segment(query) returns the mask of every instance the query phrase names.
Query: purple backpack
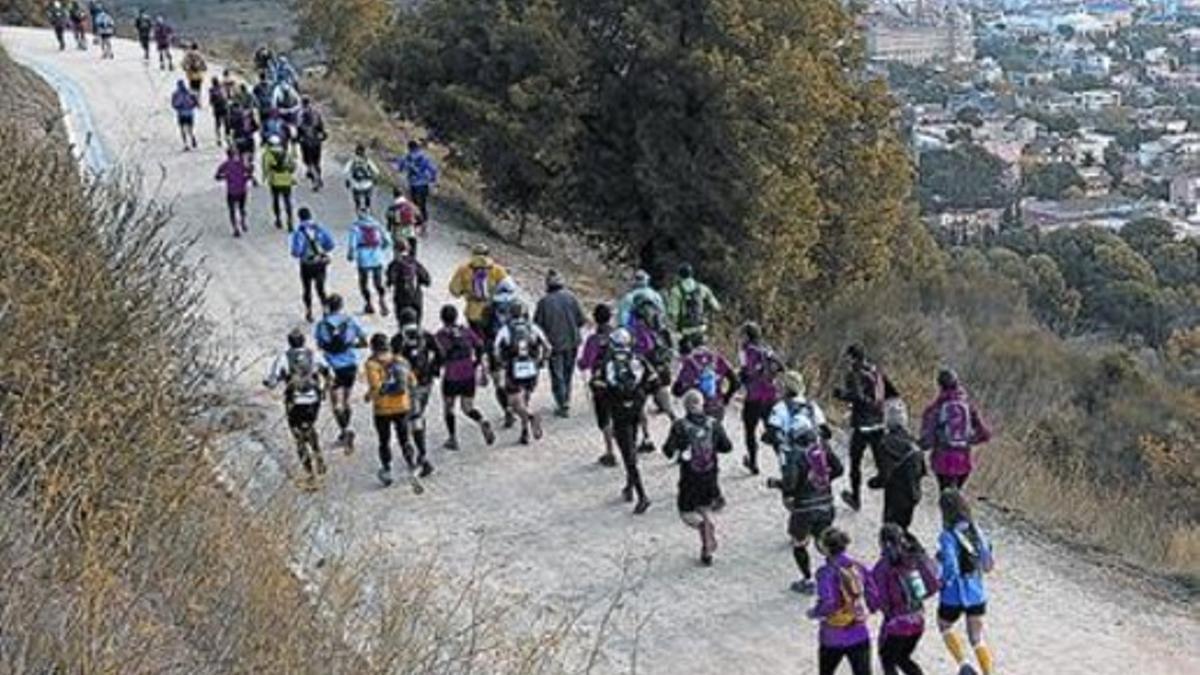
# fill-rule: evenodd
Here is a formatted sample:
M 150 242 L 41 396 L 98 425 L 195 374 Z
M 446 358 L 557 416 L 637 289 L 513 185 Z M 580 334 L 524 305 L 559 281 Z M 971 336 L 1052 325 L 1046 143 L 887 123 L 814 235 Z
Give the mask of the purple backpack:
M 937 435 L 940 446 L 949 449 L 969 449 L 974 438 L 971 409 L 966 400 L 961 398 L 952 398 L 943 402 L 938 409 L 937 430 Z

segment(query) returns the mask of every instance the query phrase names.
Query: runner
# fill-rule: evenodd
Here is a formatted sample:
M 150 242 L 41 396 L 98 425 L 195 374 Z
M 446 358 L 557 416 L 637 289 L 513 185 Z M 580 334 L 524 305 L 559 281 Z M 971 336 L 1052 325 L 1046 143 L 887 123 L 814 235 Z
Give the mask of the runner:
M 484 345 L 477 333 L 469 328 L 458 324 L 458 309 L 452 305 L 444 305 L 440 311 L 441 327 L 434 338 L 441 356 L 443 409 L 448 438 L 443 447 L 448 450 L 458 450 L 454 404 L 459 401 L 464 414 L 479 425 L 487 445 L 492 445 L 496 439 L 491 425 L 474 406 L 474 400 L 477 380 L 486 382 L 486 372 L 483 359 Z
M 209 91 L 209 99 L 214 121 L 214 130 L 218 147 L 223 146 L 225 138 L 230 132 L 228 95 L 225 87 L 216 75 L 211 80 Z
M 174 36 L 174 30 L 161 15 L 156 17 L 154 21 L 153 34 L 159 61 L 160 69 L 165 70 L 173 70 L 173 59 L 171 51 L 171 46 Z
M 650 297 L 640 299 L 634 310 L 629 328 L 634 341 L 634 350 L 654 367 L 656 374 L 657 389 L 653 392 L 653 398 L 660 413 L 667 414 L 673 423 L 676 419 L 671 402 L 670 391 L 672 364 L 674 357 L 670 334 L 664 324 L 660 307 Z M 643 432 L 643 440 L 639 447 L 639 452 L 654 452 L 654 446 L 649 433 L 648 418 L 643 408 L 641 424 Z
M 298 74 L 285 55 L 280 55 L 274 60 L 273 69 L 273 79 L 280 84 L 288 87 L 294 90 L 299 87 L 299 78 Z
M 646 359 L 635 352 L 633 339 L 628 330 L 619 328 L 611 332 L 609 347 L 598 367 L 602 379 L 592 381 L 605 388 L 605 399 L 610 407 L 614 438 L 621 455 L 626 481 L 621 495 L 626 502 L 633 502 L 635 495 L 637 500 L 633 513 L 637 515 L 644 514 L 651 504 L 646 494 L 638 467 L 637 435 L 639 426 L 643 423 L 643 414 L 647 396 L 661 387 L 655 369 Z
M 879 653 L 885 675 L 923 675 L 923 670 L 913 661 L 912 656 L 924 632 L 924 601 L 936 594 L 939 587 L 938 570 L 917 539 L 897 524 L 887 523 L 881 528 L 880 539 L 881 555 L 871 572 L 880 597 L 880 608 L 884 617 L 879 632 Z
M 770 347 L 763 342 L 761 328 L 755 322 L 746 322 L 742 328 L 743 343 L 740 352 L 739 382 L 746 390 L 742 411 L 742 421 L 747 454 L 743 460 L 743 466 L 753 475 L 760 474 L 757 459 L 758 443 L 758 428 L 760 423 L 765 427 L 772 408 L 779 398 L 779 391 L 775 384 L 775 378 L 783 372 L 783 363 Z
M 466 300 L 465 315 L 468 326 L 488 345 L 487 356 L 489 370 L 494 376 L 497 402 L 505 413 L 506 428 L 511 427 L 515 420 L 508 408 L 502 378 L 496 377 L 499 369 L 490 347 L 498 330 L 498 322 L 492 320 L 492 303 L 498 286 L 509 277 L 507 271 L 490 257 L 488 248 L 484 243 L 473 246 L 471 258 L 456 269 L 449 283 L 449 293 L 456 298 L 462 298 Z
M 314 336 L 317 345 L 322 351 L 334 374 L 330 397 L 339 431 L 338 441 L 348 455 L 353 452 L 354 431 L 349 428 L 352 415 L 350 404 L 350 395 L 357 377 L 358 365 L 358 356 L 355 350 L 366 346 L 365 333 L 357 321 L 343 312 L 344 302 L 340 295 L 332 294 L 327 298 L 325 317 L 315 325 Z
M 143 52 L 143 60 L 148 64 L 150 60 L 150 52 L 151 40 L 155 24 L 145 9 L 139 9 L 134 22 L 135 30 L 137 34 L 137 38 Z
M 194 131 L 195 112 L 199 105 L 195 96 L 187 87 L 184 81 L 180 78 L 177 82 L 175 91 L 172 95 L 171 102 L 172 107 L 175 111 L 183 145 L 183 151 L 188 151 L 197 147 L 197 143 Z
M 408 417 L 412 409 L 412 392 L 416 385 L 416 379 L 408 361 L 392 353 L 387 335 L 378 332 L 370 338 L 371 355 L 365 365 L 368 387 L 363 400 L 373 405 L 373 420 L 378 439 L 378 451 L 380 466 L 377 477 L 386 488 L 393 484 L 391 438 L 394 429 L 408 472 L 410 485 L 416 495 L 424 492 L 418 476 L 425 476 L 432 472 L 432 467 L 427 463 L 419 465 L 414 457 L 414 451 L 408 427 Z
M 328 300 L 325 287 L 330 254 L 335 248 L 336 244 L 333 236 L 325 226 L 315 221 L 309 208 L 303 206 L 299 211 L 299 225 L 290 237 L 290 250 L 292 257 L 298 260 L 306 322 L 313 322 L 312 302 L 314 286 L 318 298 L 323 308 L 327 306 Z
M 96 18 L 101 9 L 101 3 L 97 0 L 88 0 L 87 4 L 88 16 L 93 32 L 93 40 L 95 44 L 99 45 L 100 43 L 99 35 L 95 32 L 96 26 Z
M 862 564 L 846 555 L 851 539 L 846 533 L 831 527 L 820 536 L 820 547 L 826 557 L 825 563 L 817 572 L 818 602 L 808 613 L 808 617 L 820 620 L 818 659 L 820 675 L 834 675 L 843 659 L 849 662 L 853 675 L 869 675 L 871 671 L 870 635 L 867 620 L 870 613 L 879 607 L 879 595 L 873 578 Z
M 321 165 L 322 149 L 323 144 L 327 138 L 323 117 L 313 104 L 310 97 L 306 96 L 302 98 L 301 109 L 297 126 L 297 135 L 306 177 L 311 181 L 313 191 L 319 191 L 324 185 Z
M 732 452 L 732 445 L 721 423 L 705 414 L 705 397 L 697 390 L 690 390 L 683 395 L 685 416 L 673 424 L 663 448 L 664 454 L 670 459 L 676 459 L 680 469 L 677 502 L 677 507 L 684 524 L 699 531 L 701 542 L 700 561 L 706 566 L 711 565 L 717 545 L 713 515 L 722 499 L 719 484 L 719 454 Z
M 420 324 L 423 316 L 423 288 L 431 286 L 431 277 L 427 269 L 420 263 L 409 249 L 406 241 L 402 239 L 395 239 L 393 261 L 387 266 L 386 283 L 393 293 L 393 304 L 398 320 L 402 322 L 401 313 L 403 309 L 410 309 L 416 316 L 415 323 Z
M 301 99 L 297 91 L 289 83 L 277 81 L 272 92 L 271 107 L 279 111 L 281 118 L 290 129 L 297 125 L 302 107 Z
M 694 278 L 694 270 L 690 264 L 682 264 L 678 270 L 678 279 L 669 292 L 666 300 L 667 316 L 671 328 L 677 335 L 682 349 L 685 340 L 696 337 L 703 338 L 707 335 L 709 314 L 721 311 L 721 306 L 709 287 Z
M 436 164 L 423 149 L 418 141 L 410 140 L 408 144 L 408 153 L 394 162 L 394 166 L 397 171 L 404 173 L 409 187 L 411 199 L 417 207 L 421 215 L 421 222 L 426 224 L 430 223 L 428 208 L 428 200 L 431 188 L 438 183 L 438 169 Z
M 364 300 L 364 314 L 372 315 L 375 311 L 371 301 L 369 279 L 376 291 L 382 316 L 387 316 L 389 312 L 384 293 L 383 271 L 392 243 L 390 236 L 384 228 L 365 210 L 360 210 L 354 222 L 350 227 L 347 246 L 347 260 L 355 263 L 358 273 L 359 288 Z
M 499 330 L 493 346 L 497 361 L 504 369 L 504 387 L 507 402 L 521 423 L 520 444 L 529 444 L 531 430 L 533 439 L 541 439 L 543 434 L 540 417 L 530 410 L 530 397 L 536 386 L 542 367 L 549 355 L 551 346 L 543 331 L 529 319 L 525 305 L 519 301 L 513 301 L 509 319 Z
M 225 182 L 226 188 L 226 199 L 229 218 L 234 237 L 237 238 L 247 231 L 246 203 L 250 184 L 257 184 L 252 171 L 238 155 L 236 149 L 228 148 L 226 160 L 219 165 L 215 175 L 216 180 Z
M 483 338 L 486 345 L 493 345 L 501 329 L 510 322 L 512 309 L 519 298 L 519 289 L 511 277 L 505 277 L 496 286 L 490 302 L 485 307 L 483 326 Z M 489 350 L 488 364 L 497 403 L 504 413 L 504 429 L 510 429 L 515 425 L 517 418 L 509 402 L 503 363 L 496 355 L 495 350 Z
M 569 417 L 571 389 L 575 363 L 581 339 L 581 328 L 587 323 L 578 299 L 566 287 L 558 271 L 549 270 L 546 277 L 546 293 L 539 301 L 535 309 L 534 321 L 544 332 L 550 344 L 549 367 L 553 397 L 556 403 L 555 416 L 562 418 Z
M 682 357 L 680 370 L 672 386 L 672 394 L 678 398 L 691 389 L 699 390 L 705 399 L 705 408 L 707 413 L 719 421 L 724 421 L 726 407 L 739 386 L 738 380 L 734 370 L 726 358 L 715 350 L 705 344 L 703 333 L 693 333 L 686 339 L 693 347 Z
M 264 145 L 271 136 L 277 137 L 281 140 L 281 144 L 284 149 L 290 151 L 291 147 L 291 130 L 282 117 L 277 109 L 272 107 L 267 109 L 266 113 L 262 116 L 262 127 L 260 132 Z
M 795 371 L 788 371 L 781 378 L 784 398 L 775 405 L 767 422 L 768 437 L 778 456 L 781 479 L 768 479 L 767 486 L 781 491 L 784 506 L 789 510 L 788 533 L 792 541 L 793 556 L 802 577 L 790 586 L 796 593 L 811 594 L 814 590 L 810 560 L 807 548 L 809 539 L 819 535 L 833 524 L 835 514 L 831 483 L 845 471 L 836 454 L 829 451 L 827 443 L 832 434 L 823 412 L 817 403 L 806 398 L 806 387 L 803 376 Z
M 591 396 L 596 423 L 602 433 L 605 451 L 598 461 L 603 467 L 616 467 L 612 419 L 611 404 L 604 380 L 604 374 L 601 364 L 605 361 L 613 329 L 611 324 L 612 311 L 608 305 L 601 303 L 594 308 L 592 317 L 595 327 L 594 331 L 585 341 L 580 359 L 577 364 L 579 369 L 588 373 L 588 386 Z
M 260 79 L 265 80 L 273 73 L 275 57 L 273 52 L 270 47 L 266 45 L 262 45 L 255 51 L 254 58 L 257 73 L 259 74 Z
M 295 181 L 296 162 L 293 153 L 284 145 L 280 136 L 272 135 L 267 138 L 267 146 L 262 155 L 262 166 L 263 180 L 270 188 L 275 229 L 283 229 L 283 217 L 286 213 L 287 229 L 289 233 L 293 231 L 293 215 L 292 192 Z
M 260 73 L 259 81 L 254 84 L 252 91 L 255 108 L 264 125 L 268 112 L 273 108 L 273 83 L 268 79 L 266 75 Z
M 914 511 L 921 499 L 921 481 L 927 472 L 925 458 L 920 448 L 907 429 L 908 420 L 906 408 L 900 399 L 891 399 L 885 406 L 885 433 L 881 443 L 879 475 L 868 482 L 868 488 L 884 490 L 884 503 L 883 522 L 899 525 L 906 532 L 911 525 Z
M 931 462 L 940 490 L 952 487 L 961 490 L 972 472 L 972 447 L 988 442 L 991 437 L 991 432 L 953 370 L 944 369 L 937 375 L 937 383 L 940 391 L 937 397 L 925 410 L 922 416 L 921 448 L 931 450 Z
M 53 29 L 60 51 L 64 51 L 66 47 L 65 35 L 66 29 L 70 20 L 67 11 L 63 6 L 60 0 L 54 0 L 47 12 L 47 18 Z
M 883 433 L 883 414 L 885 401 L 899 396 L 898 392 L 880 368 L 867 359 L 863 345 L 853 343 L 845 351 L 847 366 L 843 386 L 833 389 L 835 399 L 851 405 L 850 421 L 852 428 L 849 444 L 851 490 L 842 492 L 842 500 L 856 512 L 861 508 L 862 466 L 865 451 L 869 446 L 875 466 L 879 466 L 879 448 Z
M 417 256 L 418 236 L 418 230 L 424 237 L 424 229 L 419 217 L 419 213 L 411 201 L 406 198 L 400 188 L 396 187 L 393 191 L 393 200 L 385 212 L 385 218 L 390 231 L 395 240 L 405 240 L 412 255 Z
M 967 662 L 966 650 L 958 633 L 954 631 L 954 626 L 965 614 L 968 637 L 983 675 L 991 675 L 994 671 L 993 656 L 983 637 L 987 598 L 982 576 L 993 569 L 994 561 L 990 543 L 973 519 L 970 508 L 962 493 L 952 487 L 942 492 L 939 502 L 944 527 L 939 537 L 938 559 L 941 565 L 938 624 L 945 643 L 961 675 L 974 675 L 976 671 Z
M 347 189 L 351 192 L 355 211 L 370 211 L 372 206 L 372 199 L 375 183 L 379 175 L 379 169 L 367 155 L 366 148 L 363 144 L 358 144 L 355 149 L 355 154 L 344 167 L 343 172 L 346 178 L 345 182 Z
M 182 59 L 181 64 L 190 88 L 199 101 L 201 99 L 204 79 L 207 69 L 207 63 L 200 52 L 198 43 L 193 41 L 189 45 Z
M 78 1 L 73 1 L 70 6 L 68 12 L 68 16 L 77 50 L 87 50 L 86 27 L 86 12 Z
M 326 466 L 321 451 L 316 427 L 321 401 L 332 382 L 332 374 L 328 364 L 305 345 L 305 335 L 298 329 L 294 329 L 287 335 L 288 349 L 275 359 L 263 384 L 270 390 L 281 382 L 285 384 L 284 402 L 288 425 L 296 442 L 298 455 L 306 475 L 305 488 L 317 489 L 319 478 L 326 473 Z
M 666 316 L 666 304 L 660 293 L 651 287 L 651 279 L 649 274 L 642 270 L 637 270 L 634 275 L 631 288 L 620 300 L 618 304 L 619 325 L 627 328 L 631 327 L 635 309 L 644 301 L 652 302 L 657 309 L 660 316 Z
M 95 5 L 96 10 L 93 16 L 93 30 L 100 44 L 102 59 L 115 59 L 112 42 L 116 29 L 115 22 L 111 14 L 106 10 L 102 4 Z
M 417 462 L 421 469 L 421 477 L 427 476 L 434 469 L 427 459 L 427 441 L 425 415 L 429 402 L 433 384 L 442 366 L 442 357 L 434 335 L 421 328 L 419 316 L 409 307 L 396 310 L 401 329 L 391 340 L 392 352 L 407 360 L 417 381 L 411 393 L 412 405 L 408 418 L 408 423 L 417 451 Z
M 251 109 L 242 105 L 236 98 L 230 108 L 230 121 L 233 143 L 242 161 L 249 167 L 254 167 L 256 141 L 255 136 L 258 130 L 258 126 Z M 246 87 L 242 85 L 242 92 Z

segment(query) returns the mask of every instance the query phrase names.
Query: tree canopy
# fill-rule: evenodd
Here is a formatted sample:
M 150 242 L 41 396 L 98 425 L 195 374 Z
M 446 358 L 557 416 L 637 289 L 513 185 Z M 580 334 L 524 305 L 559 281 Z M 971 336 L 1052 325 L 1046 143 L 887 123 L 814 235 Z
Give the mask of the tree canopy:
M 416 110 L 426 124 L 459 147 L 479 170 L 492 203 L 531 212 L 549 222 L 582 229 L 661 277 L 679 261 L 688 260 L 717 285 L 737 292 L 763 316 L 795 317 L 806 298 L 879 280 L 896 264 L 908 264 L 924 236 L 907 205 L 912 179 L 905 149 L 892 128 L 893 104 L 882 82 L 850 75 L 864 66 L 861 40 L 851 15 L 835 0 L 515 0 L 433 0 L 399 21 L 369 54 L 363 77 L 386 82 L 384 94 L 393 106 Z

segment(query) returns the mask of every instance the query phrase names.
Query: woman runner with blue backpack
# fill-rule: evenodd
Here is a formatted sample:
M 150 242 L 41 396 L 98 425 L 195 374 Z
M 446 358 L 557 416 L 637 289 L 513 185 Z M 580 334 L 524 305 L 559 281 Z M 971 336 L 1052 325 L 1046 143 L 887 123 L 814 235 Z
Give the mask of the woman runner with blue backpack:
M 938 624 L 947 648 L 959 669 L 959 675 L 976 675 L 976 670 L 968 663 L 965 645 L 953 626 L 965 615 L 969 640 L 983 675 L 992 675 L 994 667 L 993 656 L 983 637 L 983 623 L 987 605 L 987 597 L 983 576 L 993 570 L 994 560 L 990 543 L 973 518 L 969 505 L 961 492 L 951 488 L 942 492 L 939 502 L 944 528 L 939 536 L 937 557 L 941 567 Z

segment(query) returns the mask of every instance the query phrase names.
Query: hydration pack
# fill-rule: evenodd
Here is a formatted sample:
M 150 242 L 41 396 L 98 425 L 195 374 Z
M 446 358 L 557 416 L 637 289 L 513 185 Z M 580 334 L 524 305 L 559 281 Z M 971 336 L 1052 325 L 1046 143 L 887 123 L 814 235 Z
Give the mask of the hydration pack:
M 359 238 L 359 245 L 363 248 L 379 248 L 383 243 L 381 234 L 378 227 L 372 224 L 362 224 L 358 226 Z
M 968 526 L 966 533 L 955 527 L 953 533 L 956 540 L 958 551 L 958 564 L 960 576 L 964 577 L 973 575 L 981 570 L 981 541 L 976 528 L 973 524 Z
M 705 306 L 702 286 L 695 282 L 690 290 L 681 288 L 682 292 L 682 305 L 681 328 L 697 328 L 705 325 Z
M 352 346 L 352 332 L 351 323 L 349 319 L 337 324 L 325 318 L 322 322 L 324 340 L 320 346 L 326 351 L 335 355 L 344 353 L 350 350 Z
M 683 421 L 687 428 L 689 444 L 679 455 L 679 462 L 687 464 L 690 469 L 697 473 L 706 473 L 711 471 L 716 467 L 717 462 L 714 438 L 713 422 L 706 417 L 704 423 L 696 423 L 686 417 Z
M 924 599 L 930 594 L 920 568 L 915 567 L 907 570 L 896 569 L 897 580 L 903 599 L 905 613 L 910 614 L 923 613 Z
M 310 350 L 305 348 L 289 349 L 286 355 L 287 367 L 287 392 L 291 402 L 295 404 L 314 404 L 320 400 L 320 386 L 314 353 Z
M 380 395 L 392 397 L 407 395 L 409 386 L 410 367 L 404 359 L 394 358 L 391 362 L 384 365 L 385 376 L 379 388 Z
M 469 337 L 468 329 L 460 327 L 455 327 L 449 331 L 450 342 L 446 349 L 445 359 L 447 363 L 456 363 L 468 360 L 473 360 L 474 356 L 474 349 L 473 344 Z
M 845 566 L 837 566 L 837 573 L 839 607 L 825 621 L 832 627 L 846 628 L 860 622 L 866 614 L 863 604 L 864 592 L 864 582 L 862 574 L 857 565 L 850 564 Z
M 642 367 L 636 356 L 630 350 L 613 350 L 611 357 L 606 360 L 604 368 L 605 382 L 610 390 L 622 398 L 627 400 L 636 397 L 642 378 Z
M 396 259 L 397 271 L 395 280 L 397 291 L 407 297 L 413 297 L 419 290 L 419 268 L 417 260 L 414 257 L 406 255 Z
M 373 179 L 373 174 L 369 165 L 365 159 L 356 159 L 352 162 L 350 173 L 353 180 L 357 182 L 365 182 Z
M 833 466 L 827 447 L 820 437 L 820 433 L 816 423 L 814 409 L 810 403 L 800 403 L 791 400 L 788 404 L 789 417 L 794 420 L 802 414 L 808 422 L 807 426 L 790 429 L 787 441 L 785 469 L 795 474 L 793 480 L 800 479 L 803 472 L 803 478 L 812 489 L 823 492 L 830 488 L 833 478 Z
M 882 371 L 875 365 L 867 364 L 859 374 L 864 399 L 870 407 L 882 415 L 886 394 L 886 383 Z
M 964 450 L 969 448 L 974 438 L 974 432 L 970 407 L 966 400 L 959 398 L 945 400 L 938 408 L 936 429 L 938 442 L 942 448 Z
M 189 112 L 194 106 L 194 98 L 191 92 L 183 90 L 176 90 L 172 97 L 172 107 L 179 112 Z
M 471 299 L 478 302 L 489 302 L 491 293 L 490 282 L 491 270 L 490 266 L 472 268 L 471 286 L 470 295 Z

